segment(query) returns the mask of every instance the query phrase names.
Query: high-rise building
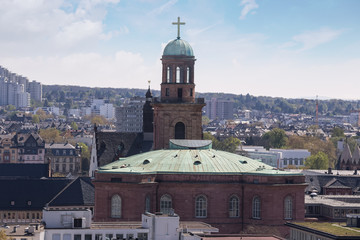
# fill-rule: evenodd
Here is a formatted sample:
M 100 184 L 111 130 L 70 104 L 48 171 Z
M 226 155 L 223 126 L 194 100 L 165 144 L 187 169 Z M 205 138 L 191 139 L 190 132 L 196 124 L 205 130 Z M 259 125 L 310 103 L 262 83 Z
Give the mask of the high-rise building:
M 117 131 L 120 132 L 142 132 L 143 130 L 143 109 L 145 102 L 145 98 L 141 97 L 131 97 L 133 98 L 126 99 L 123 104 L 119 107 L 116 108 L 116 119 L 117 119 L 116 123 Z
M 42 99 L 42 84 L 39 82 L 33 81 L 28 83 L 28 87 L 27 89 L 30 94 L 31 99 L 35 100 L 40 102 Z
M 233 119 L 233 109 L 234 101 L 221 99 L 213 98 L 211 100 L 207 100 L 206 103 L 205 113 L 208 118 L 213 120 L 215 119 L 224 120 L 228 120 Z

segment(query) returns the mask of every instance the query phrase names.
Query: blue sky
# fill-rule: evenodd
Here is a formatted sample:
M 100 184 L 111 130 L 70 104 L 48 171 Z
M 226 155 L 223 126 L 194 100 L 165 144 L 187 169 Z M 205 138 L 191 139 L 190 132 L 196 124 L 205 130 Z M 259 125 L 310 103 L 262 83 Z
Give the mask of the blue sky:
M 187 24 L 181 28 L 181 37 L 192 45 L 196 58 L 195 73 L 196 91 L 201 92 L 219 92 L 296 98 L 317 96 L 331 98 L 360 99 L 360 13 L 360 1 L 354 0 L 293 0 L 137 0 L 80 0 L 76 1 L 60 0 L 0 0 L 0 64 L 10 70 L 46 84 L 57 84 L 108 87 L 146 88 L 149 79 L 153 89 L 160 89 L 162 51 L 167 42 L 175 38 L 178 30 L 171 23 L 177 20 L 178 15 Z

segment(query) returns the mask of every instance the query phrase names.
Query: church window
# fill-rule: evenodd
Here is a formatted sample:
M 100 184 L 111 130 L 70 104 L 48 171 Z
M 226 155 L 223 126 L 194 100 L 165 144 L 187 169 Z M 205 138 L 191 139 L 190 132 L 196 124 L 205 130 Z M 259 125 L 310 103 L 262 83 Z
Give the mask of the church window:
M 160 212 L 165 213 L 163 214 L 168 214 L 172 208 L 172 199 L 169 195 L 165 194 L 167 195 L 163 195 L 160 200 Z
M 260 219 L 261 217 L 261 202 L 260 197 L 257 196 L 253 198 L 252 209 L 252 217 L 256 219 Z
M 198 196 L 195 201 L 195 217 L 200 218 L 206 218 L 207 216 L 207 200 L 205 196 L 201 195 L 202 196 Z
M 193 90 L 194 89 L 190 88 L 190 96 L 193 96 Z
M 169 88 L 166 88 L 166 90 L 165 95 L 167 96 L 171 95 L 170 94 Z
M 180 83 L 181 81 L 181 71 L 180 67 L 176 67 L 176 83 Z
M 151 210 L 150 197 L 148 194 L 145 199 L 145 211 L 147 212 L 151 212 Z
M 181 122 L 177 122 L 179 123 L 176 123 L 175 128 L 175 139 L 185 139 L 185 124 Z
M 189 83 L 190 81 L 190 69 L 191 68 L 187 67 L 186 76 L 186 83 Z
M 167 83 L 171 83 L 172 81 L 172 71 L 171 67 L 167 67 Z
M 229 201 L 229 217 L 239 217 L 239 198 L 236 196 L 232 196 Z
M 121 218 L 121 206 L 122 204 L 120 196 L 116 194 L 117 195 L 113 195 L 111 199 L 111 217 L 114 218 Z
M 284 201 L 284 214 L 285 214 L 284 218 L 287 219 L 292 219 L 292 198 L 291 196 L 287 196 Z

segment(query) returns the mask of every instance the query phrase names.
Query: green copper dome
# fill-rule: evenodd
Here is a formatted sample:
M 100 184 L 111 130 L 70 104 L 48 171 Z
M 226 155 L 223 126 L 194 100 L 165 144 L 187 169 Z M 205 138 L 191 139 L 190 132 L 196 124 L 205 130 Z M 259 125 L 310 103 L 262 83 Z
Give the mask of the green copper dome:
M 189 43 L 184 40 L 178 38 L 174 40 L 169 42 L 166 46 L 163 53 L 164 56 L 188 56 L 192 57 L 194 56 L 192 47 L 191 47 Z

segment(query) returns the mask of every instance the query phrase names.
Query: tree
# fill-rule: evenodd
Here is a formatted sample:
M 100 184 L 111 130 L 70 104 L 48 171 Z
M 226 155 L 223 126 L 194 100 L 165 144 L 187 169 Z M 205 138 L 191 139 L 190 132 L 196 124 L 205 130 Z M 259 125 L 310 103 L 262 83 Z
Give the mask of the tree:
M 78 126 L 76 122 L 73 121 L 71 124 L 71 128 L 74 130 L 78 130 Z
M 38 115 L 33 115 L 32 118 L 32 122 L 35 123 L 39 123 L 40 121 L 40 119 Z
M 344 130 L 338 127 L 334 127 L 332 130 L 332 132 L 331 136 L 334 137 L 338 137 L 342 138 L 340 137 L 345 137 L 344 132 Z
M 207 116 L 202 116 L 202 125 L 208 125 L 209 124 L 210 120 Z
M 264 134 L 262 138 L 263 142 L 264 142 L 264 146 L 266 149 L 273 148 L 282 148 L 286 146 L 287 141 L 287 137 L 284 130 L 283 129 L 275 128 L 270 131 Z
M 7 240 L 8 238 L 6 235 L 4 230 L 0 230 L 0 240 Z
M 311 169 L 327 169 L 329 166 L 329 160 L 326 154 L 325 153 L 320 151 L 320 152 L 316 153 L 318 154 L 312 155 L 305 160 L 305 166 Z
M 106 119 L 102 116 L 100 115 L 96 115 L 91 118 L 91 123 L 92 125 L 96 124 L 97 125 L 103 125 L 107 123 Z
M 242 142 L 238 139 L 233 137 L 229 137 L 220 142 L 220 150 L 226 151 L 228 152 L 235 153 L 237 148 L 241 143 Z
M 45 140 L 45 142 L 49 143 L 54 142 L 60 142 L 62 141 L 62 137 L 60 135 L 60 131 L 54 128 L 49 128 L 47 129 L 40 129 L 39 136 L 40 134 L 41 138 Z

